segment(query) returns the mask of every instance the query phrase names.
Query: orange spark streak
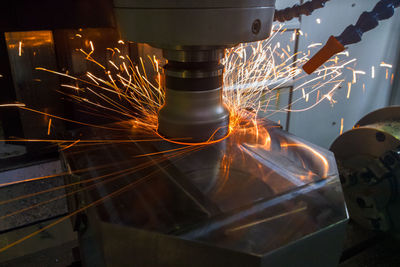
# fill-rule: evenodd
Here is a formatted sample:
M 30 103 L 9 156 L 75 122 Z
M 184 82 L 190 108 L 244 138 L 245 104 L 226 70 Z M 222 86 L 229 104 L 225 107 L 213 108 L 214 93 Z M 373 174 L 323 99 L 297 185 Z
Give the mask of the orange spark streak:
M 94 50 L 92 50 L 92 51 L 88 53 L 86 52 L 82 49 L 78 50 L 81 51 L 85 56 L 86 54 L 86 58 L 87 60 L 92 62 L 96 64 L 101 67 L 101 68 L 105 70 L 106 68 L 101 64 L 97 61 L 92 58 L 91 55 L 92 54 Z
M 41 67 L 37 67 L 34 69 L 39 70 L 45 71 L 62 76 L 64 76 L 71 79 L 76 80 L 77 80 L 79 79 L 75 77 L 67 74 L 51 70 L 46 69 Z
M 348 100 L 350 97 L 350 96 L 352 85 L 349 81 L 348 85 L 347 98 Z
M 18 55 L 21 56 L 22 54 L 22 41 L 19 41 L 19 46 Z
M 47 135 L 50 135 L 51 128 L 52 122 L 52 118 L 49 118 L 48 126 Z
M 24 107 L 27 105 L 20 103 L 14 103 L 10 104 L 0 104 L 0 107 Z
M 113 61 L 109 60 L 109 62 L 116 70 L 120 70 L 119 69 Z
M 344 118 L 341 118 L 340 134 L 341 136 L 343 134 L 344 122 Z
M 169 153 L 181 150 L 188 149 L 188 147 L 180 147 L 178 148 L 172 149 L 161 151 L 150 153 L 142 154 L 135 157 L 144 157 L 157 155 Z
M 352 83 L 355 84 L 357 81 L 357 74 L 365 75 L 366 73 L 364 71 L 356 70 L 352 70 L 353 72 L 353 79 Z
M 321 44 L 323 43 L 312 43 L 314 44 L 310 44 L 307 48 L 313 48 L 319 46 L 323 45 Z
M 75 145 L 81 141 L 79 138 L 78 140 L 77 140 L 69 145 L 59 150 L 62 151 L 63 151 Z
M 65 84 L 61 84 L 60 86 L 67 88 L 69 88 L 73 89 L 77 91 L 81 91 L 82 89 L 76 86 Z
M 382 61 L 380 65 L 381 67 L 392 68 L 392 65 L 390 64 L 388 64 Z

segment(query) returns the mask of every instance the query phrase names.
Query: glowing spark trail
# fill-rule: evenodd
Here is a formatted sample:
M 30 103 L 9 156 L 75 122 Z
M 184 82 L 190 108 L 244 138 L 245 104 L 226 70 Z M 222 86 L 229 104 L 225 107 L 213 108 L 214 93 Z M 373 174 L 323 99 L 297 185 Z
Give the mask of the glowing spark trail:
M 0 107 L 24 107 L 27 105 L 18 103 L 14 103 L 12 104 L 0 104 Z
M 48 124 L 47 136 L 48 135 L 50 135 L 52 122 L 52 118 L 50 118 Z
M 390 64 L 384 63 L 386 62 L 381 62 L 380 66 L 382 67 L 391 68 L 392 68 L 392 65 Z
M 343 129 L 344 125 L 343 127 L 344 122 L 344 118 L 341 118 L 340 131 L 340 135 L 344 134 L 343 133 Z
M 81 141 L 79 138 L 78 140 L 77 140 L 71 144 L 67 146 L 62 148 L 60 151 L 66 150 L 67 149 L 75 145 Z
M 357 81 L 357 74 L 365 75 L 366 73 L 364 71 L 358 70 L 353 70 L 353 79 L 352 83 L 355 84 Z
M 317 47 L 322 45 L 322 43 L 312 43 L 314 44 L 310 44 L 307 48 L 312 48 Z
M 352 86 L 352 83 L 349 82 L 348 84 L 347 99 L 351 98 L 350 97 L 351 90 Z
M 18 54 L 20 56 L 22 56 L 22 41 L 19 41 L 19 45 Z

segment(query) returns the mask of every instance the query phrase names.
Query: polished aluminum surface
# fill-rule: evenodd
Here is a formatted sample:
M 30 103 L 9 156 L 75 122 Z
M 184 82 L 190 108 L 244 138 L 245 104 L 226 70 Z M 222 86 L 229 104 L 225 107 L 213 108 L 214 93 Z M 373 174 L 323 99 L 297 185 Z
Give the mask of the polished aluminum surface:
M 259 136 L 250 131 L 237 131 L 222 142 L 211 145 L 194 147 L 187 146 L 188 151 L 180 154 L 182 146 L 163 141 L 99 145 L 95 147 L 76 147 L 64 152 L 65 162 L 71 171 L 93 167 L 111 166 L 104 169 L 94 169 L 75 178 L 82 181 L 117 171 L 147 166 L 129 173 L 113 176 L 95 183 L 95 189 L 82 193 L 77 199 L 84 199 L 88 203 L 122 189 L 124 193 L 115 196 L 87 212 L 89 229 L 98 223 L 102 233 L 106 257 L 111 261 L 121 262 L 122 249 L 115 250 L 120 242 L 114 237 L 125 233 L 127 248 L 135 245 L 130 240 L 140 240 L 142 249 L 136 246 L 135 250 L 143 252 L 136 257 L 138 262 L 152 264 L 156 266 L 172 266 L 178 262 L 193 261 L 193 257 L 203 257 L 199 264 L 211 261 L 213 267 L 224 261 L 220 257 L 230 255 L 234 260 L 239 255 L 245 256 L 248 266 L 268 266 L 268 260 L 283 263 L 287 259 L 277 256 L 282 249 L 290 248 L 299 266 L 313 258 L 322 266 L 334 266 L 339 259 L 341 242 L 344 236 L 344 228 L 325 240 L 332 240 L 329 250 L 315 244 L 312 250 L 303 252 L 308 240 L 323 239 L 325 231 L 336 229 L 348 219 L 335 162 L 331 152 L 308 143 L 285 132 L 277 125 L 266 122 L 259 125 Z M 81 137 L 114 138 L 112 134 L 99 129 Z M 144 137 L 128 130 L 124 136 L 136 139 Z M 96 239 L 96 235 L 81 233 L 89 240 Z M 163 255 L 165 246 L 176 252 Z M 243 261 L 238 261 L 235 266 L 243 266 Z M 219 257 L 214 253 L 223 249 Z M 196 243 L 203 248 L 199 252 Z M 215 255 L 213 260 L 208 255 Z

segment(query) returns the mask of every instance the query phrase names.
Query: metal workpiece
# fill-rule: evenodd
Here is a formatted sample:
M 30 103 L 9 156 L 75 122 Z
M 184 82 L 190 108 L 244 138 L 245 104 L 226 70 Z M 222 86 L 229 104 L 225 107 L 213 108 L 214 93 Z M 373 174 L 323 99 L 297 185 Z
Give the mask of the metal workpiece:
M 65 164 L 71 171 L 86 170 L 76 174 L 73 182 L 82 186 L 93 185 L 89 190 L 83 190 L 71 201 L 76 203 L 69 206 L 79 210 L 100 199 L 99 203 L 81 213 L 85 219 L 78 223 L 82 261 L 89 266 L 158 266 L 336 266 L 340 256 L 347 218 L 347 213 L 333 154 L 287 133 L 268 120 L 258 124 L 258 130 L 270 138 L 270 142 L 246 131 L 236 131 L 223 141 L 205 146 L 183 146 L 162 140 L 158 141 L 123 143 L 110 143 L 87 147 L 76 146 L 62 152 Z M 148 138 L 154 140 L 152 136 L 142 136 L 134 130 L 116 132 L 93 128 L 81 133 L 81 138 L 108 139 L 122 138 L 135 140 Z
M 400 230 L 400 216 L 399 212 L 400 206 L 400 193 L 398 186 L 400 179 L 400 107 L 393 106 L 381 109 L 373 112 L 365 116 L 356 124 L 354 128 L 338 137 L 332 145 L 331 149 L 335 154 L 338 164 L 341 179 L 346 199 L 349 209 L 350 215 L 356 222 L 369 229 L 378 230 L 394 234 L 399 236 Z
M 238 1 L 234 0 L 206 1 L 165 1 L 161 0 L 143 1 L 126 1 L 114 0 L 114 9 L 118 25 L 124 38 L 132 41 L 153 44 L 164 46 L 172 45 L 201 46 L 231 46 L 243 42 L 251 42 L 266 39 L 270 35 L 274 13 L 275 0 L 254 0 Z M 145 25 L 145 27 L 141 27 L 137 25 Z

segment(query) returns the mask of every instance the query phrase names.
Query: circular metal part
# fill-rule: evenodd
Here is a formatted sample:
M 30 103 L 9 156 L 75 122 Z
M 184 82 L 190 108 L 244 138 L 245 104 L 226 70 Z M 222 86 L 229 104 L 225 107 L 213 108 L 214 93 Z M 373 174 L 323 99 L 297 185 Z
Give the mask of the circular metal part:
M 189 91 L 175 90 L 167 88 L 165 105 L 160 110 L 158 120 L 159 123 L 158 128 L 159 133 L 168 138 L 183 142 L 200 142 L 209 140 L 211 138 L 214 140 L 220 139 L 228 133 L 229 117 L 229 113 L 227 109 L 223 104 L 222 99 L 222 87 L 213 90 L 195 91 Z
M 223 65 L 216 62 L 214 64 L 206 63 L 189 63 L 189 64 L 177 62 L 173 62 L 169 61 L 171 62 L 167 64 L 164 67 L 166 77 L 173 77 L 186 79 L 195 78 L 205 78 L 218 77 L 222 77 L 223 73 L 224 67 Z
M 400 121 L 400 110 L 399 106 L 391 106 L 389 107 L 383 108 L 370 113 L 365 116 L 356 123 L 356 127 L 361 126 L 372 124 L 377 123 L 375 122 L 390 121 Z
M 159 110 L 158 125 L 158 130 L 160 134 L 168 138 L 183 142 L 200 142 L 220 139 L 228 133 L 229 123 L 229 112 L 223 103 L 222 92 L 224 66 L 219 61 L 219 56 L 207 61 L 199 61 L 197 57 L 192 57 L 193 61 L 182 60 L 180 61 L 174 61 L 175 58 L 173 53 L 172 58 L 167 58 L 168 62 L 164 67 L 166 93 L 165 100 L 165 105 Z M 212 48 L 207 52 L 203 47 L 200 54 L 219 55 L 218 49 Z M 186 48 L 186 55 L 196 55 L 196 51 L 190 48 Z
M 400 107 L 390 107 L 375 111 L 367 115 L 359 121 L 353 129 L 341 135 L 335 140 L 330 149 L 334 152 L 337 162 L 344 192 L 350 215 L 352 219 L 367 228 L 377 230 L 399 234 L 400 232 L 400 190 L 397 185 L 400 184 Z
M 173 45 L 198 46 L 230 46 L 245 42 L 251 42 L 266 39 L 270 35 L 275 8 L 275 0 L 246 0 L 242 1 L 232 0 L 202 1 L 192 1 L 138 0 L 133 1 L 123 0 L 114 0 L 114 9 L 119 27 L 124 38 L 131 41 L 147 43 L 162 47 L 167 47 Z

